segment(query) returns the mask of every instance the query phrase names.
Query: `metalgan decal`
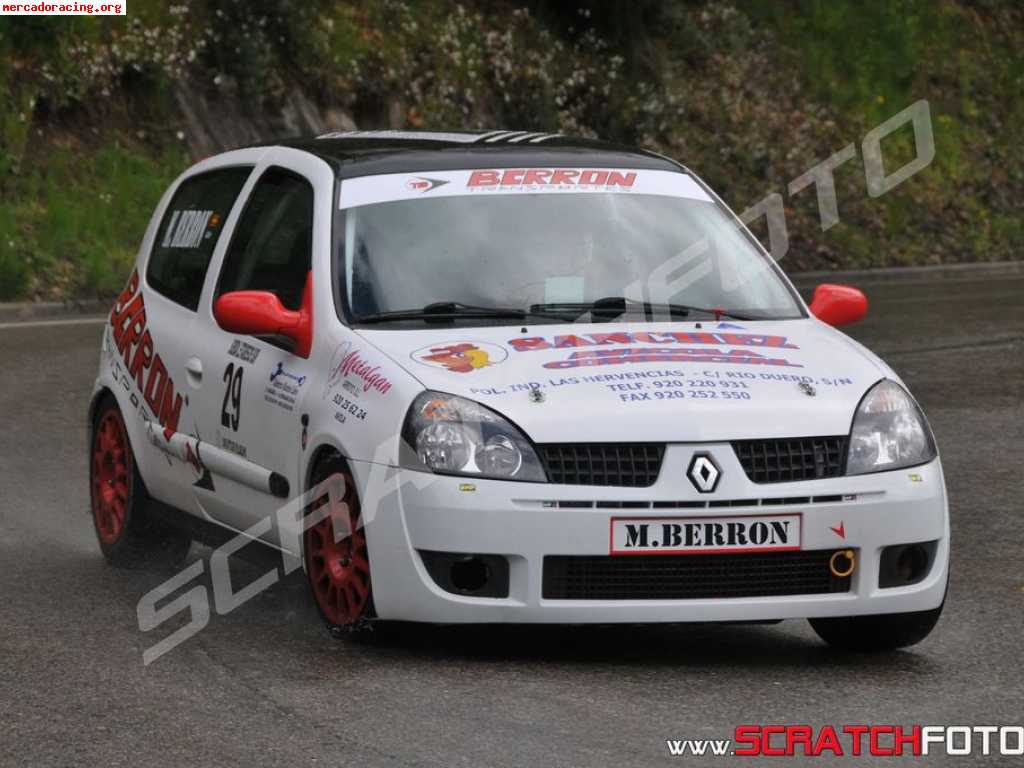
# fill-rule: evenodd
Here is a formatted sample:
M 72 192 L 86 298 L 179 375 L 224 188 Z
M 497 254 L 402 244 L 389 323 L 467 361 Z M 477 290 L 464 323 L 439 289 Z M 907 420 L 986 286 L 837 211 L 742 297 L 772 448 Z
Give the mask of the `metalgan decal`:
M 353 383 L 354 388 L 365 393 L 373 390 L 385 396 L 392 388 L 392 383 L 385 374 L 381 372 L 381 367 L 366 360 L 361 352 L 352 348 L 351 342 L 346 341 L 338 346 L 332 358 L 323 397 L 325 397 L 342 382 L 348 383 L 351 378 L 357 379 L 358 383 Z

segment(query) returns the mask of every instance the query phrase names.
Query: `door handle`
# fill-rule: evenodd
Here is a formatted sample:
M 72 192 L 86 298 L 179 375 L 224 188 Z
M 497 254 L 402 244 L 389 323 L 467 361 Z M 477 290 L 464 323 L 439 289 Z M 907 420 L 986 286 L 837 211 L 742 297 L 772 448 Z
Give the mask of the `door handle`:
M 191 357 L 186 363 L 186 368 L 187 376 L 190 386 L 197 389 L 201 386 L 203 371 L 201 360 L 196 357 Z

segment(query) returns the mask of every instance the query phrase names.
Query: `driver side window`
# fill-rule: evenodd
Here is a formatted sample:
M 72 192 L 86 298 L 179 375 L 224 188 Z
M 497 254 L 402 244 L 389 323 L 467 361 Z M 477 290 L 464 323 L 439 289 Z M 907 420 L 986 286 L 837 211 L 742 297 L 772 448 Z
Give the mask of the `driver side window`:
M 299 310 L 308 272 L 311 268 L 314 192 L 310 182 L 296 174 L 277 167 L 266 170 L 254 187 L 225 257 L 217 295 L 240 290 L 261 290 L 275 293 L 287 309 Z

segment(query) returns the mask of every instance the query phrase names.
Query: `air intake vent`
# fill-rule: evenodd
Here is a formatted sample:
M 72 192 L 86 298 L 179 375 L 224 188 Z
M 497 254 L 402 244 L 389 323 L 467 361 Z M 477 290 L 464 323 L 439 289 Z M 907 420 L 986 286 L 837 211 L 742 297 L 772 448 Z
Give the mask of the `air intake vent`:
M 849 592 L 851 576 L 837 577 L 830 574 L 829 561 L 835 550 L 811 551 L 724 554 L 649 555 L 616 557 L 608 556 L 545 556 L 543 565 L 542 594 L 545 599 L 580 600 L 661 600 L 760 597 Z
M 649 487 L 655 483 L 659 474 L 665 450 L 665 444 L 640 444 L 619 443 L 615 444 L 543 444 L 538 446 L 541 459 L 547 470 L 551 482 L 558 484 L 633 487 Z
M 736 441 L 731 444 L 748 478 L 755 483 L 776 483 L 839 477 L 843 475 L 846 455 L 847 437 L 823 437 Z

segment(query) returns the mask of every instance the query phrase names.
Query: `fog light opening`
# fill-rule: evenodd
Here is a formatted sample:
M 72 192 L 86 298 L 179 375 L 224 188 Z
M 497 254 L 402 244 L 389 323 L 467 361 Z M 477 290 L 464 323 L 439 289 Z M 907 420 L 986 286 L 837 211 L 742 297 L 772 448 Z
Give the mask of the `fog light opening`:
M 915 582 L 921 578 L 928 564 L 928 557 L 923 547 L 919 545 L 912 545 L 904 548 L 899 553 L 896 563 L 896 573 L 899 579 L 907 583 Z
M 853 550 L 839 550 L 832 555 L 829 561 L 829 568 L 832 575 L 838 578 L 844 578 L 850 576 L 856 568 L 855 554 Z
M 490 576 L 490 570 L 487 564 L 480 558 L 470 556 L 458 560 L 451 565 L 450 576 L 452 585 L 462 592 L 471 593 L 477 592 L 486 585 Z

